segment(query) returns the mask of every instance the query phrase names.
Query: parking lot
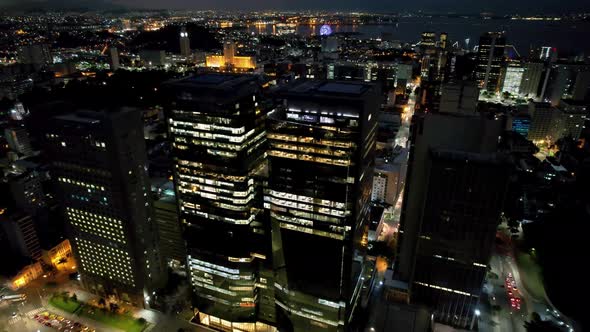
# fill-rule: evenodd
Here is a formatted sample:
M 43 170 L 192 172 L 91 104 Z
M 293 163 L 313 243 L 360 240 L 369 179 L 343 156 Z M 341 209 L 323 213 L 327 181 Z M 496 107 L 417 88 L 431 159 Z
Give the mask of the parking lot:
M 95 332 L 95 329 L 89 327 L 84 325 L 79 322 L 72 320 L 67 319 L 63 317 L 49 311 L 43 311 L 30 318 L 34 319 L 38 323 L 47 327 L 55 329 L 59 331 L 68 332 L 84 332 L 88 331 L 91 332 Z

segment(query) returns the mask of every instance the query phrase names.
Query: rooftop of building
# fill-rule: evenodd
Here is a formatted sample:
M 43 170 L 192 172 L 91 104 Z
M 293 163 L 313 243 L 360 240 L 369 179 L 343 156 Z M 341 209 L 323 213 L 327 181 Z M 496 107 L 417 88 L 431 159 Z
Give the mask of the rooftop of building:
M 323 97 L 336 98 L 340 98 L 344 97 L 351 98 L 358 98 L 362 97 L 370 91 L 374 86 L 373 84 L 361 82 L 337 81 L 316 81 L 298 80 L 287 86 L 279 88 L 277 92 L 291 96 Z
M 63 121 L 78 123 L 83 124 L 97 124 L 101 122 L 101 120 L 113 115 L 126 113 L 128 112 L 132 112 L 136 109 L 128 107 L 119 107 L 112 109 L 105 109 L 100 111 L 86 110 L 79 110 L 75 112 L 70 113 L 56 116 L 55 119 Z
M 568 106 L 587 107 L 589 107 L 590 109 L 590 102 L 588 101 L 581 100 L 567 99 L 561 99 L 560 102 L 560 107 L 561 105 Z
M 186 77 L 176 80 L 169 81 L 165 84 L 177 87 L 194 88 L 199 88 L 212 89 L 226 91 L 232 91 L 238 88 L 252 83 L 258 80 L 258 76 L 243 74 L 208 73 L 204 73 Z

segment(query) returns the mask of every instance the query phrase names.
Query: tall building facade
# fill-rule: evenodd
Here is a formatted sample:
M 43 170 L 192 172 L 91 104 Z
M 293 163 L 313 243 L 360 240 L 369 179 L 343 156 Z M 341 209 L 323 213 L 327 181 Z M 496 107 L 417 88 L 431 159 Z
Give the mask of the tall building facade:
M 158 226 L 160 249 L 164 262 L 173 269 L 177 269 L 186 264 L 186 250 L 178 217 L 177 208 L 177 203 L 175 197 L 171 196 L 164 196 L 154 201 L 154 216 Z
M 114 295 L 120 299 L 137 305 L 148 304 L 153 291 L 160 286 L 164 275 L 157 245 L 157 226 L 152 217 L 149 180 L 147 174 L 145 147 L 140 111 L 133 109 L 122 109 L 110 112 L 81 111 L 53 118 L 50 129 L 46 136 L 48 153 L 52 156 L 53 176 L 58 186 L 58 197 L 67 219 L 69 236 L 79 267 L 82 282 L 86 289 L 101 296 Z
M 501 91 L 509 93 L 515 96 L 519 94 L 521 89 L 520 89 L 523 79 L 524 69 L 521 63 L 516 61 L 508 63 L 504 70 Z
M 28 132 L 24 127 L 14 127 L 12 128 L 5 128 L 4 130 L 5 138 L 11 150 L 21 155 L 28 156 L 32 155 L 33 152 Z
M 53 61 L 51 53 L 48 44 L 34 44 L 32 45 L 26 45 L 19 47 L 18 54 L 18 59 L 20 63 L 38 65 L 42 66 L 51 64 Z
M 264 169 L 264 157 L 266 137 L 265 126 L 266 111 L 262 105 L 259 85 L 255 76 L 242 75 L 204 74 L 166 83 L 172 100 L 169 111 L 169 133 L 173 146 L 174 164 L 174 179 L 181 222 L 188 252 L 187 261 L 189 278 L 194 290 L 194 305 L 198 312 L 199 323 L 218 329 L 235 329 L 251 331 L 265 331 L 273 329 L 262 321 L 272 321 L 275 315 L 260 309 L 264 290 L 273 287 L 272 280 L 259 275 L 259 270 L 270 258 L 268 233 L 263 226 L 262 190 L 258 176 Z
M 437 33 L 428 31 L 426 32 L 422 32 L 421 35 L 421 41 L 420 45 L 427 47 L 434 47 L 436 44 L 436 34 Z
M 283 88 L 276 93 L 278 107 L 270 113 L 267 126 L 269 170 L 268 187 L 265 193 L 265 206 L 269 211 L 272 233 L 273 262 L 275 279 L 274 286 L 278 325 L 288 330 L 301 331 L 345 331 L 357 306 L 363 282 L 361 277 L 365 264 L 364 259 L 368 233 L 368 218 L 374 163 L 374 151 L 377 126 L 376 121 L 380 95 L 378 89 L 372 84 L 356 82 L 304 81 Z
M 532 61 L 524 64 L 523 68 L 522 79 L 519 90 L 519 93 L 524 96 L 535 99 L 539 96 L 540 92 L 539 90 L 541 85 L 541 82 L 545 68 L 545 64 L 542 62 L 532 62 Z
M 530 117 L 531 115 L 531 121 L 527 139 L 537 143 L 545 141 L 548 142 L 554 142 L 560 138 L 561 130 L 560 131 L 561 117 L 561 111 L 547 103 L 535 103 L 531 102 L 528 106 Z
M 501 122 L 475 115 L 453 114 L 427 114 L 414 117 L 411 130 L 411 147 L 407 179 L 401 215 L 398 258 L 395 268 L 395 277 L 398 282 L 399 297 L 412 304 L 423 305 L 431 309 L 433 320 L 464 328 L 469 327 L 479 300 L 508 182 L 508 168 L 504 166 L 502 157 L 497 153 L 498 137 L 503 131 Z
M 115 47 L 111 47 L 109 48 L 110 60 L 110 69 L 113 71 L 115 71 L 119 69 L 120 65 L 119 53 L 117 48 Z
M 501 74 L 504 61 L 504 56 L 506 43 L 506 39 L 503 33 L 495 32 L 487 32 L 480 37 L 478 50 L 477 53 L 477 66 L 475 70 L 475 78 L 479 83 L 479 87 L 491 93 L 498 92 L 501 86 Z
M 188 57 L 191 55 L 190 42 L 189 36 L 187 31 L 185 27 L 181 28 L 179 43 L 180 41 L 180 54 L 183 56 Z
M 476 83 L 471 81 L 452 81 L 442 85 L 442 93 L 440 103 L 440 113 L 454 113 L 456 112 L 464 114 L 472 114 L 476 112 L 478 99 L 479 99 L 479 89 Z

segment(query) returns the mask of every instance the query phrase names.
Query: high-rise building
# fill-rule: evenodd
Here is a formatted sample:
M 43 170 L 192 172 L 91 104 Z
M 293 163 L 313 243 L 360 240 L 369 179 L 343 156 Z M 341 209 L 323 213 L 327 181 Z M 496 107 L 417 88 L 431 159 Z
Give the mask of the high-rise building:
M 18 59 L 20 63 L 37 65 L 42 66 L 48 65 L 54 62 L 53 61 L 49 47 L 47 44 L 35 44 L 33 45 L 26 45 L 19 47 L 18 54 Z
M 548 80 L 547 87 L 545 91 L 544 99 L 549 101 L 553 105 L 555 106 L 559 104 L 560 99 L 587 100 L 590 98 L 590 65 L 582 63 L 556 63 L 551 66 L 548 76 Z
M 3 212 L 0 216 L 0 227 L 4 234 L 12 253 L 35 260 L 41 259 L 41 249 L 38 236 L 34 224 L 32 217 L 28 214 L 22 212 L 17 209 L 13 209 L 2 207 Z
M 29 135 L 26 129 L 22 127 L 18 127 L 6 128 L 4 131 L 5 137 L 10 149 L 18 154 L 26 156 L 30 156 L 33 152 L 30 141 Z
M 157 243 L 157 225 L 153 219 L 144 139 L 140 112 L 135 109 L 124 108 L 116 111 L 83 111 L 55 117 L 46 136 L 48 153 L 53 159 L 53 176 L 58 186 L 58 197 L 68 222 L 69 238 L 79 265 L 81 280 L 86 289 L 101 296 L 114 295 L 120 299 L 137 305 L 148 304 L 153 291 L 160 286 L 164 275 Z
M 443 85 L 439 111 L 443 113 L 451 113 L 474 114 L 476 111 L 479 94 L 479 88 L 475 82 L 467 81 L 452 81 Z
M 447 47 L 448 34 L 446 32 L 442 32 L 439 37 L 439 47 L 443 49 L 446 49 Z
M 501 91 L 509 93 L 512 95 L 517 95 L 520 93 L 520 89 L 523 79 L 524 69 L 521 63 L 513 61 L 508 63 L 506 67 L 504 68 L 504 72 Z
M 145 49 L 139 51 L 139 56 L 145 67 L 157 67 L 166 65 L 166 56 L 164 50 L 157 50 Z
M 261 184 L 257 174 L 264 170 L 264 155 L 266 138 L 265 121 L 267 111 L 261 99 L 261 92 L 256 76 L 221 74 L 204 74 L 169 82 L 166 86 L 172 100 L 169 111 L 169 136 L 172 141 L 174 160 L 174 179 L 181 223 L 188 252 L 187 262 L 189 278 L 194 290 L 194 306 L 199 310 L 198 319 L 199 323 L 213 328 L 258 331 L 273 330 L 264 321 L 268 322 L 274 315 L 261 309 L 259 303 L 265 300 L 261 295 L 264 289 L 273 287 L 272 280 L 259 275 L 259 267 L 270 261 L 270 245 L 269 232 L 264 230 Z
M 160 250 L 164 261 L 168 266 L 177 269 L 185 265 L 187 253 L 182 235 L 182 231 L 178 215 L 177 206 L 177 202 L 174 196 L 163 196 L 154 201 L 154 216 L 158 226 Z
M 394 152 L 394 153 L 389 160 L 389 156 L 384 158 L 376 158 L 372 189 L 372 201 L 383 202 L 393 206 L 397 200 L 404 187 L 407 166 L 408 150 L 404 148 L 401 148 Z
M 475 77 L 479 84 L 480 88 L 492 93 L 499 92 L 501 85 L 500 78 L 505 56 L 504 57 L 506 43 L 506 39 L 503 33 L 497 32 L 487 32 L 480 37 L 477 55 L 477 66 L 475 70 Z
M 555 61 L 557 58 L 557 49 L 553 47 L 546 46 L 542 46 L 541 49 L 539 56 L 539 59 L 543 61 Z
M 112 71 L 116 71 L 120 67 L 120 63 L 118 49 L 115 47 L 110 47 L 109 51 L 110 55 L 110 68 Z
M 20 174 L 8 177 L 8 183 L 10 188 L 10 192 L 14 200 L 17 207 L 22 210 L 31 215 L 35 215 L 39 209 L 45 206 L 45 196 L 43 192 L 40 175 L 36 170 L 28 170 Z
M 540 91 L 539 91 L 544 70 L 545 70 L 545 64 L 542 62 L 526 62 L 523 67 L 522 80 L 520 86 L 519 93 L 524 96 L 530 98 L 536 99 L 539 95 Z
M 434 32 L 422 32 L 421 35 L 421 41 L 420 45 L 427 47 L 434 47 L 436 43 L 436 33 Z
M 574 100 L 561 100 L 559 106 L 558 105 L 560 119 L 559 124 L 561 133 L 557 135 L 560 137 L 569 136 L 576 140 L 580 138 L 582 132 L 585 128 L 585 123 L 590 117 L 590 108 L 586 102 L 578 102 Z
M 279 107 L 269 113 L 268 127 L 269 151 L 269 171 L 268 188 L 265 194 L 265 206 L 269 211 L 272 230 L 272 243 L 274 274 L 275 299 L 278 324 L 297 331 L 345 331 L 357 306 L 363 283 L 362 277 L 365 267 L 365 251 L 368 235 L 368 220 L 374 164 L 374 152 L 380 94 L 375 85 L 358 82 L 305 81 L 281 88 L 276 95 Z
M 502 156 L 497 153 L 499 135 L 503 132 L 503 122 L 477 115 L 430 113 L 414 117 L 411 129 L 411 146 L 407 180 L 404 192 L 399 238 L 399 250 L 395 271 L 397 297 L 413 305 L 424 305 L 432 310 L 432 320 L 464 328 L 470 326 L 480 297 L 508 183 L 508 169 L 505 165 Z
M 190 43 L 190 39 L 185 27 L 182 27 L 181 29 L 179 43 L 180 41 L 180 53 L 182 56 L 189 57 L 191 54 Z
M 560 110 L 547 103 L 537 103 L 531 102 L 529 105 L 529 113 L 531 116 L 531 122 L 527 138 L 535 143 L 544 141 L 553 142 L 560 138 L 561 131 L 559 127 L 560 125 L 561 114 Z

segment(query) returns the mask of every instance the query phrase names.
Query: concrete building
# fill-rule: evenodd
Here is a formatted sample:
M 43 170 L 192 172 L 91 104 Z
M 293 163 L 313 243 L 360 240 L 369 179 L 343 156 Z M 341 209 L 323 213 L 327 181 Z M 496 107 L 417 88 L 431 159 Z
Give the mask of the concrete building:
M 123 301 L 130 302 L 136 305 L 149 305 L 152 293 L 165 282 L 165 273 L 158 248 L 157 225 L 152 215 L 150 184 L 146 173 L 147 165 L 140 112 L 136 109 L 124 108 L 119 110 L 97 112 L 91 111 L 81 111 L 53 118 L 46 137 L 48 154 L 53 158 L 53 177 L 58 187 L 58 197 L 67 220 L 69 237 L 78 263 L 83 285 L 89 291 L 103 297 L 112 295 Z
M 165 195 L 154 201 L 154 213 L 155 219 L 158 225 L 160 244 L 159 248 L 165 263 L 170 267 L 174 269 L 179 269 L 186 264 L 186 259 L 187 253 L 179 218 L 178 219 L 177 202 L 175 196 L 171 196 Z
M 450 113 L 473 114 L 476 112 L 479 95 L 479 89 L 477 83 L 469 81 L 453 81 L 448 83 L 443 84 L 439 111 L 442 113 Z
M 10 149 L 20 155 L 29 156 L 33 154 L 33 152 L 28 132 L 23 126 L 18 127 L 13 127 L 4 129 L 4 135 L 8 144 Z
M 576 140 L 580 138 L 582 132 L 585 128 L 586 121 L 590 118 L 590 106 L 585 102 L 579 102 L 569 99 L 571 100 L 561 100 L 558 107 L 561 120 L 559 124 L 561 133 L 557 135 L 560 137 L 570 136 Z
M 158 67 L 166 65 L 166 55 L 164 50 L 151 50 L 145 49 L 147 50 L 139 50 L 139 56 L 145 67 Z
M 400 148 L 390 156 L 392 158 L 378 158 L 376 159 L 372 190 L 372 201 L 385 203 L 394 206 L 404 187 L 407 168 L 408 150 L 404 148 Z
M 529 113 L 531 117 L 531 121 L 528 135 L 528 139 L 536 143 L 545 142 L 554 142 L 560 138 L 561 130 L 560 131 L 561 119 L 561 111 L 557 108 L 548 103 L 539 103 L 531 102 L 529 105 Z
M 110 69 L 113 71 L 115 71 L 119 69 L 120 65 L 119 53 L 117 48 L 115 47 L 111 47 L 109 48 L 110 60 Z
M 530 98 L 537 99 L 541 95 L 540 89 L 544 71 L 545 71 L 545 63 L 541 62 L 526 62 L 523 67 L 522 78 L 520 85 L 519 94 L 525 97 Z
M 0 216 L 0 226 L 5 235 L 12 253 L 17 254 L 23 257 L 27 257 L 35 261 L 41 258 L 42 253 L 34 223 L 31 216 L 18 210 L 2 208 L 3 213 Z
M 18 62 L 25 64 L 31 64 L 41 66 L 46 66 L 54 62 L 49 48 L 49 45 L 45 44 L 35 44 L 33 45 L 28 45 L 20 46 L 18 50 Z
M 23 211 L 31 215 L 35 215 L 39 209 L 45 206 L 45 197 L 42 186 L 40 174 L 33 170 L 28 170 L 18 175 L 9 176 L 7 180 L 9 185 L 11 194 L 16 206 Z
M 498 138 L 503 131 L 503 125 L 500 121 L 477 115 L 431 113 L 414 117 L 412 126 L 410 159 L 401 216 L 398 257 L 394 273 L 395 285 L 394 297 L 399 302 L 428 308 L 432 314 L 432 320 L 467 329 L 474 318 L 474 312 L 480 297 L 508 183 L 509 169 L 504 163 L 502 155 L 498 154 Z

